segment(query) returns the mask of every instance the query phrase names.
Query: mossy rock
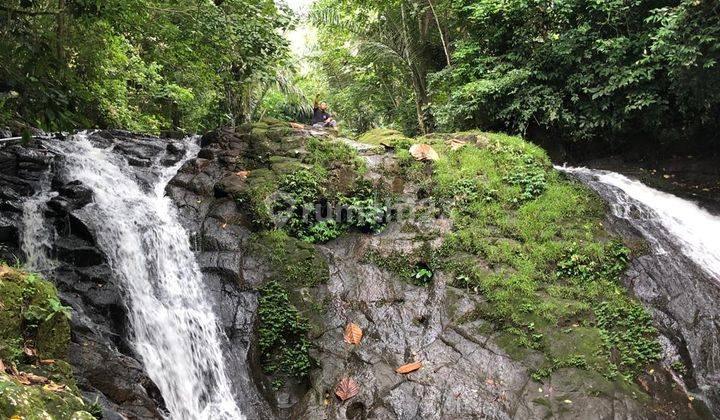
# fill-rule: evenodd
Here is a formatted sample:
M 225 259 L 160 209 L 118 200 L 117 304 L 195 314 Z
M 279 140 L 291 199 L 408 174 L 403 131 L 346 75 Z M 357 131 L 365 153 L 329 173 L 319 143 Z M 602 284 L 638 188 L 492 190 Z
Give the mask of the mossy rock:
M 65 389 L 52 390 L 42 385 L 22 385 L 4 373 L 0 373 L 0 418 L 11 418 L 16 417 L 24 419 L 50 419 L 91 420 L 96 418 L 88 412 L 89 408 L 78 393 L 69 388 Z
M 381 146 L 380 145 L 392 147 L 407 147 L 414 142 L 405 136 L 400 131 L 384 128 L 377 128 L 367 132 L 358 137 L 357 141 L 361 143 Z
M 255 235 L 250 243 L 248 252 L 260 260 L 265 261 L 274 271 L 271 277 L 277 280 L 290 289 L 301 287 L 313 286 L 324 283 L 329 279 L 329 267 L 313 245 L 289 236 L 283 231 L 276 230 L 269 232 Z
M 71 366 L 62 360 L 67 354 L 70 337 L 69 313 L 70 309 L 61 305 L 55 288 L 51 283 L 32 273 L 0 265 L 0 359 L 6 366 L 13 365 L 19 371 L 33 374 L 47 378 L 53 382 L 43 385 L 24 385 L 11 376 L 0 371 L 0 418 L 11 418 L 15 416 L 26 419 L 93 419 L 73 380 Z M 37 356 L 29 357 L 22 351 L 25 347 L 37 350 Z M 40 359 L 54 359 L 50 364 L 37 364 Z M 56 388 L 52 383 L 65 385 Z
M 274 172 L 265 168 L 251 170 L 245 181 L 234 193 L 234 197 L 246 217 L 252 226 L 259 229 L 268 228 L 273 225 L 271 210 L 268 208 L 267 199 L 271 195 L 277 190 L 277 178 Z
M 38 349 L 38 357 L 48 359 L 65 357 L 70 337 L 69 316 L 69 309 L 61 305 L 54 285 L 36 275 L 4 266 L 0 266 L 0 302 L 0 359 L 7 361 L 13 361 L 19 356 L 21 348 L 26 345 Z

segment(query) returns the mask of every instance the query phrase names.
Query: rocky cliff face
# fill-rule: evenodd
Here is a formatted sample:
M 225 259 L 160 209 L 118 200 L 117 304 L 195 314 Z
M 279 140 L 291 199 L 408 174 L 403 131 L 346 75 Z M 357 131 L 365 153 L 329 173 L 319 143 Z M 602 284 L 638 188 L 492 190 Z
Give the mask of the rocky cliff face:
M 457 229 L 458 218 L 438 207 L 432 198 L 441 194 L 433 164 L 414 162 L 402 153 L 387 150 L 406 147 L 408 139 L 381 137 L 371 145 L 338 139 L 324 132 L 292 130 L 283 125 L 263 124 L 234 131 L 221 130 L 205 135 L 199 159 L 186 165 L 167 189 L 183 213 L 188 229 L 194 233 L 199 257 L 207 276 L 219 284 L 240 284 L 235 309 L 224 325 L 250 363 L 251 376 L 273 406 L 273 415 L 288 418 L 462 418 L 478 416 L 497 418 L 646 418 L 707 415 L 702 406 L 689 402 L 682 392 L 674 391 L 670 373 L 656 365 L 643 366 L 638 382 L 608 375 L 589 364 L 607 365 L 591 358 L 606 348 L 594 327 L 598 324 L 581 311 L 549 327 L 536 326 L 541 345 L 521 344 L 507 331 L 513 329 L 483 310 L 489 304 L 505 304 L 485 297 L 471 281 L 462 277 L 454 264 L 441 264 L 443 247 Z M 373 191 L 376 202 L 391 198 L 393 210 L 383 214 L 397 217 L 377 233 L 369 234 L 341 220 L 341 233 L 317 235 L 317 226 L 328 227 L 325 221 L 312 220 L 302 229 L 296 229 L 291 221 L 267 219 L 266 211 L 285 211 L 270 191 L 287 190 L 302 196 L 307 186 L 297 181 L 297 172 L 320 171 L 322 188 L 310 201 L 321 203 L 323 213 L 338 189 L 343 200 L 352 199 L 358 190 L 346 184 L 363 183 Z M 283 330 L 286 335 L 309 335 L 312 366 L 307 376 L 277 365 L 292 362 L 277 356 L 277 349 L 263 346 L 265 324 L 277 318 L 261 309 L 268 282 L 278 282 L 288 299 L 272 301 L 287 304 L 307 321 L 307 328 L 291 322 L 298 330 Z M 426 139 L 439 148 L 487 148 L 492 141 L 482 135 L 471 134 L 447 138 Z M 359 383 L 358 395 L 343 403 L 335 396 L 336 384 L 347 376 Z M 365 332 L 360 345 L 354 346 L 343 341 L 344 328 L 352 321 Z M 501 263 L 472 256 L 472 265 L 502 273 Z M 317 156 L 316 141 L 333 144 L 343 151 L 326 152 L 337 160 Z M 423 368 L 406 375 L 395 373 L 397 366 L 420 360 Z M 364 168 L 359 170 L 347 149 L 362 157 Z M 397 209 L 409 210 L 415 217 L 398 220 Z M 618 348 L 607 348 L 609 358 L 620 357 Z M 417 277 L 423 267 L 431 273 L 432 279 Z M 283 342 L 290 346 L 297 337 L 288 336 Z M 501 241 L 504 235 L 495 233 L 494 240 Z
M 634 301 L 621 289 L 618 271 L 625 270 L 623 251 L 611 245 L 600 223 L 603 212 L 588 192 L 553 172 L 543 153 L 517 140 L 474 133 L 425 139 L 444 156 L 439 162 L 417 162 L 405 152 L 410 141 L 395 134 L 366 139 L 369 145 L 336 138 L 326 132 L 291 128 L 282 123 L 263 123 L 234 130 L 219 129 L 202 137 L 200 155 L 186 163 L 167 187 L 167 194 L 177 203 L 227 339 L 224 352 L 240 405 L 249 418 L 544 418 L 696 418 L 708 414 L 674 385 L 670 371 L 660 366 L 654 331 Z M 60 265 L 51 275 L 64 301 L 74 309 L 70 358 L 80 387 L 91 400 L 99 397 L 108 417 L 159 418 L 163 401 L 128 344 L 128 326 L 121 292 L 81 215 L 92 195 L 80 184 L 59 182 L 53 175 L 53 163 L 62 158 L 48 153 L 40 143 L 30 148 L 13 144 L 0 148 L 0 259 L 20 257 L 23 201 L 48 185 L 47 213 L 57 233 L 50 250 Z M 91 138 L 126 156 L 140 177 L 152 178 L 147 159 L 160 159 L 170 166 L 182 156 L 179 143 L 120 132 L 98 132 Z M 343 402 L 335 396 L 336 384 L 348 376 L 359 384 L 359 394 Z M 347 323 L 355 323 L 365 332 L 358 346 L 342 340 Z M 630 313 L 643 329 L 628 338 L 621 319 Z M 397 367 L 420 360 L 422 368 L 407 374 L 395 373 Z M 325 216 L 342 207 L 334 221 Z

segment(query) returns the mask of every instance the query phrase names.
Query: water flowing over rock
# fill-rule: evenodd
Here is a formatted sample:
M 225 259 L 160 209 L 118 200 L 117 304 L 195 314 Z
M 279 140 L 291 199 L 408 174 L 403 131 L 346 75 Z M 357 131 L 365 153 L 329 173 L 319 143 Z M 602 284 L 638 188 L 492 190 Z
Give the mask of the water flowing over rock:
M 680 358 L 692 366 L 692 380 L 689 385 L 712 407 L 716 416 L 720 416 L 720 304 L 720 218 L 709 213 L 694 203 L 654 189 L 617 173 L 581 168 L 558 168 L 576 177 L 594 189 L 609 203 L 612 213 L 610 228 L 627 238 L 637 238 L 647 241 L 650 246 L 649 252 L 635 259 L 627 275 L 627 283 L 652 312 L 663 333 L 671 338 Z
M 71 141 L 48 144 L 63 156 L 61 173 L 64 179 L 79 182 L 91 191 L 93 199 L 82 211 L 86 226 L 94 232 L 100 249 L 107 257 L 109 266 L 127 301 L 132 329 L 132 341 L 150 378 L 158 385 L 170 415 L 176 418 L 201 418 L 236 419 L 242 417 L 235 403 L 225 369 L 215 315 L 205 297 L 201 273 L 191 251 L 187 233 L 175 219 L 175 208 L 164 196 L 165 185 L 178 169 L 175 165 L 158 171 L 158 179 L 148 192 L 135 178 L 124 158 L 92 144 L 85 135 L 79 134 Z M 193 155 L 192 147 L 187 156 Z
M 188 234 L 177 221 L 174 205 L 164 196 L 165 186 L 183 163 L 198 152 L 197 140 L 192 137 L 181 143 L 120 132 L 82 133 L 62 141 L 47 140 L 35 149 L 26 149 L 18 145 L 5 148 L 2 153 L 15 161 L 15 168 L 3 167 L 3 187 L 10 185 L 3 193 L 2 224 L 8 233 L 2 250 L 9 261 L 23 251 L 28 267 L 56 280 L 63 299 L 73 307 L 73 339 L 69 356 L 80 385 L 91 402 L 97 399 L 105 408 L 105 418 L 117 418 L 118 414 L 132 418 L 161 418 L 165 409 L 171 418 L 244 418 L 234 398 L 242 392 L 236 392 L 227 372 L 226 359 L 232 359 L 212 308 L 218 303 L 208 300 L 205 281 L 190 246 Z M 33 167 L 24 163 L 30 155 Z

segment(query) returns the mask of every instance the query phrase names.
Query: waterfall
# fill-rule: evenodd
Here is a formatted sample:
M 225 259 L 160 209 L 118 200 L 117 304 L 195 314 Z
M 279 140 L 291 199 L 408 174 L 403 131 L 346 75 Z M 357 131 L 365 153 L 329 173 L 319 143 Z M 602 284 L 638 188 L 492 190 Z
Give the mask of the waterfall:
M 25 268 L 37 272 L 41 272 L 50 271 L 56 267 L 56 262 L 50 258 L 49 253 L 55 238 L 55 232 L 45 219 L 43 214 L 46 208 L 45 203 L 58 193 L 48 192 L 49 180 L 42 180 L 41 182 L 43 189 L 39 192 L 25 201 L 23 204 L 22 230 L 20 239 L 22 248 L 25 254 Z
M 85 221 L 95 234 L 99 248 L 105 253 L 114 276 L 123 290 L 133 334 L 132 341 L 147 373 L 159 388 L 172 419 L 244 419 L 234 399 L 221 350 L 222 337 L 217 319 L 205 295 L 201 272 L 190 246 L 188 234 L 179 222 L 175 206 L 164 195 L 165 186 L 183 163 L 196 154 L 199 148 L 195 142 L 188 141 L 188 153 L 175 167 L 163 168 L 159 158 L 152 168 L 158 179 L 151 188 L 144 188 L 124 158 L 110 150 L 94 146 L 82 132 L 69 141 L 47 143 L 49 147 L 63 156 L 61 170 L 65 181 L 78 180 L 93 192 L 93 201 L 83 209 L 87 217 Z M 44 197 L 28 200 L 26 219 L 41 227 L 37 207 Z M 39 226 L 25 232 L 29 239 L 48 234 Z M 34 265 L 43 263 L 42 258 L 36 258 Z
M 691 367 L 693 395 L 704 401 L 716 417 L 720 417 L 720 243 L 720 218 L 711 214 L 692 202 L 651 188 L 638 181 L 613 172 L 583 168 L 555 167 L 579 179 L 596 191 L 610 205 L 613 216 L 624 222 L 644 237 L 650 247 L 648 254 L 638 256 L 628 275 L 634 293 L 653 314 L 653 318 L 663 334 L 673 339 L 672 343 L 678 350 L 667 353 L 671 358 L 673 353 L 686 355 L 685 360 Z M 687 382 L 679 384 L 685 389 Z
M 614 216 L 628 221 L 643 234 L 657 253 L 665 253 L 669 252 L 664 245 L 668 243 L 676 245 L 683 253 L 716 280 L 720 281 L 720 217 L 715 216 L 692 202 L 651 188 L 641 182 L 613 172 L 583 168 L 556 167 L 556 169 L 572 174 L 600 193 L 610 203 Z

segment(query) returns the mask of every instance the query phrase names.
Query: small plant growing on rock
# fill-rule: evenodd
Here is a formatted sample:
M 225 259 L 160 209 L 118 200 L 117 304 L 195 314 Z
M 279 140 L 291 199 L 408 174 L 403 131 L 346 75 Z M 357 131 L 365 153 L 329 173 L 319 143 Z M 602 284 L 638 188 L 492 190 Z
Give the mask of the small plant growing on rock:
M 432 280 L 433 276 L 433 272 L 429 269 L 424 267 L 419 267 L 415 273 L 414 272 L 413 278 L 416 285 L 425 286 L 429 285 Z

